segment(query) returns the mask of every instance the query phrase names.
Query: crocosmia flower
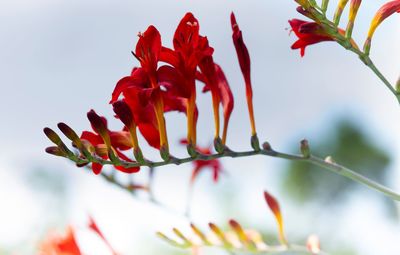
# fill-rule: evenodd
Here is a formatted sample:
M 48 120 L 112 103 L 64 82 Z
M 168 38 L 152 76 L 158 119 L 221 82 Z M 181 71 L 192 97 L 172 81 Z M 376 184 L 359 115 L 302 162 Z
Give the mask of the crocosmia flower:
M 300 49 L 300 53 L 303 58 L 305 52 L 305 48 L 310 45 L 325 41 L 334 41 L 334 38 L 325 32 L 324 28 L 319 24 L 315 22 L 309 22 L 297 19 L 288 20 L 292 30 L 299 39 L 290 47 L 293 49 Z
M 39 255 L 80 255 L 82 254 L 75 237 L 75 232 L 72 227 L 68 227 L 66 231 L 65 235 L 52 234 L 45 239 L 39 248 Z
M 252 98 L 253 96 L 251 81 L 250 70 L 250 56 L 247 48 L 243 40 L 242 32 L 240 29 L 235 17 L 234 13 L 232 11 L 231 16 L 231 24 L 233 32 L 232 36 L 234 45 L 236 50 L 241 70 L 244 77 L 246 88 L 246 94 L 249 114 L 252 134 L 254 137 L 256 134 L 256 130 L 254 114 Z

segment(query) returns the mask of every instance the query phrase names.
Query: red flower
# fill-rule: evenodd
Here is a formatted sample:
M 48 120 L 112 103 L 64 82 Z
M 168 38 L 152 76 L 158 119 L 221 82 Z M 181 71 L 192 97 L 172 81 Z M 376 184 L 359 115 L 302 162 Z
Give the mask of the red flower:
M 193 161 L 194 168 L 192 174 L 191 179 L 191 183 L 193 183 L 198 175 L 202 170 L 206 168 L 210 168 L 213 172 L 213 178 L 214 182 L 217 182 L 222 171 L 222 166 L 219 160 L 215 159 L 211 160 L 207 160 L 207 161 L 203 160 L 199 160 Z M 210 155 L 212 154 L 211 147 L 205 148 L 197 146 L 196 145 L 196 150 L 202 154 L 206 155 Z M 185 144 L 187 145 L 188 143 L 186 139 L 184 139 L 180 141 L 181 144 Z
M 293 49 L 300 49 L 300 53 L 303 58 L 305 52 L 305 48 L 310 45 L 325 41 L 332 41 L 335 39 L 325 32 L 322 26 L 315 22 L 309 22 L 297 19 L 293 19 L 288 21 L 293 31 L 299 39 L 290 47 Z
M 104 159 L 108 159 L 109 157 L 110 149 L 114 153 L 116 153 L 118 157 L 126 161 L 134 162 L 121 152 L 121 150 L 127 150 L 133 147 L 132 146 L 130 135 L 128 131 L 112 131 L 108 130 L 107 124 L 107 120 L 103 117 L 98 116 L 92 109 L 88 114 L 88 117 L 92 125 L 92 127 L 95 133 L 88 131 L 83 131 L 80 138 L 89 150 L 93 152 L 100 157 Z M 121 166 L 116 166 L 114 167 L 122 172 L 131 173 L 137 172 L 141 169 L 139 167 L 125 168 Z M 101 172 L 103 165 L 96 163 L 92 163 L 92 169 L 95 174 L 99 174 Z
M 66 232 L 64 236 L 59 235 L 55 234 L 51 234 L 40 246 L 39 251 L 39 255 L 80 255 L 82 254 L 75 238 L 75 232 L 72 227 L 68 227 Z
M 172 65 L 175 68 L 163 68 L 163 74 L 164 80 L 169 81 L 172 86 L 167 87 L 173 96 L 186 98 L 188 101 L 187 109 L 188 129 L 188 133 L 187 138 L 190 144 L 195 145 L 196 143 L 196 92 L 195 83 L 197 66 L 204 57 L 212 55 L 213 49 L 208 46 L 207 38 L 199 36 L 199 25 L 197 20 L 192 13 L 187 13 L 180 22 L 175 32 L 173 42 L 174 50 L 169 49 L 164 47 L 161 52 L 160 60 Z
M 253 137 L 256 135 L 256 130 L 254 114 L 252 98 L 253 96 L 251 81 L 250 70 L 250 58 L 248 50 L 243 40 L 242 33 L 236 21 L 234 13 L 232 11 L 231 16 L 231 24 L 233 32 L 232 36 L 234 44 L 237 54 L 241 70 L 244 77 L 245 82 L 246 86 L 246 95 L 251 127 Z
M 200 66 L 202 72 L 197 74 L 197 79 L 205 83 L 203 90 L 203 92 L 211 91 L 213 98 L 213 104 L 216 127 L 216 137 L 219 137 L 219 103 L 221 103 L 223 108 L 224 119 L 224 123 L 222 139 L 222 144 L 226 144 L 227 131 L 230 117 L 233 110 L 234 104 L 234 100 L 233 95 L 228 82 L 223 72 L 221 67 L 217 64 L 213 62 L 212 57 L 209 57 L 204 59 Z

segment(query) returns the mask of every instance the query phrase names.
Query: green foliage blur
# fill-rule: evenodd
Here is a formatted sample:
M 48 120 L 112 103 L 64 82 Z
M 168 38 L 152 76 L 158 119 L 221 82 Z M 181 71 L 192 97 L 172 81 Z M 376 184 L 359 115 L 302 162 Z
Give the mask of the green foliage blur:
M 343 165 L 352 169 L 365 176 L 383 184 L 387 184 L 388 178 L 387 179 L 388 167 L 391 161 L 390 155 L 359 126 L 347 119 L 342 119 L 332 126 L 332 131 L 329 130 L 327 134 L 319 135 L 320 140 L 311 140 L 311 150 L 314 155 L 321 157 L 331 156 L 333 160 Z M 340 200 L 344 199 L 349 192 L 359 188 L 364 188 L 357 183 L 338 175 L 325 170 L 317 166 L 301 162 L 289 161 L 284 175 L 282 188 L 287 192 L 289 197 L 300 203 L 311 202 L 315 202 L 330 206 L 340 206 Z M 391 216 L 395 216 L 395 207 L 392 201 L 380 195 L 382 202 L 386 205 L 387 211 Z

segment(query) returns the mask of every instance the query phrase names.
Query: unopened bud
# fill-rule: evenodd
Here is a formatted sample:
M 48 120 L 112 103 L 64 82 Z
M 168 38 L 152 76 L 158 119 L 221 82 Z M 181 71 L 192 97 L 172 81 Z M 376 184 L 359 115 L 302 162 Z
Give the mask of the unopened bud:
M 254 150 L 255 151 L 260 151 L 260 147 L 259 140 L 256 134 L 254 135 L 252 135 L 251 138 L 251 146 Z
M 262 145 L 263 149 L 266 151 L 272 151 L 272 148 L 269 142 L 264 142 Z
M 55 146 L 50 146 L 52 147 L 48 147 L 44 150 L 48 153 L 56 156 L 66 157 L 67 156 L 59 147 Z
M 58 127 L 64 135 L 74 143 L 74 145 L 80 149 L 82 146 L 82 145 L 81 141 L 79 137 L 73 129 L 66 124 L 61 122 L 62 123 L 58 123 Z
M 300 150 L 302 154 L 305 158 L 309 158 L 310 156 L 311 155 L 308 141 L 305 139 L 304 138 L 301 142 Z
M 61 139 L 57 134 L 56 132 L 55 132 L 51 129 L 47 127 L 43 129 L 43 130 L 45 134 L 54 144 L 59 145 L 62 143 Z
M 326 12 L 327 8 L 328 8 L 329 0 L 322 0 L 321 8 L 323 12 Z

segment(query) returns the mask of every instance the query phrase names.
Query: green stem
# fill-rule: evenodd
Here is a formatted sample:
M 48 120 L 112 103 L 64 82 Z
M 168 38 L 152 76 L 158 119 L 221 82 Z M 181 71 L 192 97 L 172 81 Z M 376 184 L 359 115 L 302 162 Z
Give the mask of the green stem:
M 237 152 L 229 150 L 222 153 L 207 155 L 200 154 L 194 158 L 190 157 L 184 158 L 175 158 L 171 157 L 171 159 L 167 161 L 163 161 L 155 162 L 147 161 L 143 164 L 136 162 L 121 161 L 121 165 L 128 168 L 142 166 L 157 167 L 167 165 L 177 164 L 177 165 L 198 160 L 208 161 L 220 158 L 230 157 L 232 158 L 245 157 L 257 155 L 261 155 L 290 160 L 307 162 L 321 167 L 343 176 L 377 191 L 387 196 L 396 201 L 400 201 L 400 194 L 383 185 L 380 184 L 350 169 L 336 163 L 330 162 L 314 156 L 306 157 L 299 155 L 290 154 L 278 152 L 274 150 L 270 149 L 268 150 L 264 150 L 254 151 L 256 150 Z M 113 161 L 96 159 L 97 163 L 105 165 L 113 165 Z M 86 159 L 79 159 L 79 163 L 91 163 Z
M 352 38 L 348 38 L 345 36 L 339 33 L 337 25 L 325 17 L 321 17 L 321 22 L 325 25 L 330 27 L 335 30 L 332 34 L 336 41 L 346 49 L 347 49 L 358 55 L 360 59 L 369 69 L 375 73 L 375 74 L 391 92 L 396 98 L 400 105 L 400 94 L 381 72 L 375 65 L 372 60 L 367 53 L 361 51 L 358 47 L 353 45 Z

